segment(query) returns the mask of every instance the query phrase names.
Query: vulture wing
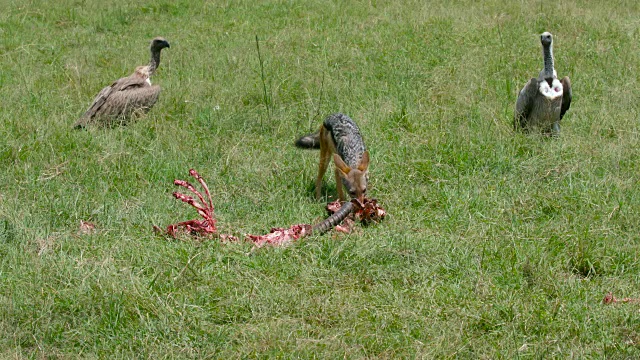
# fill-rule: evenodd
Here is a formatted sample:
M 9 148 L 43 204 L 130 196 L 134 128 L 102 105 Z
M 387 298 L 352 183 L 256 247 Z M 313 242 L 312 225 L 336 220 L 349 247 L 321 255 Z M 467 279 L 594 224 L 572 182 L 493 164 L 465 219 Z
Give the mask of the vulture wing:
M 96 114 L 102 107 L 112 91 L 115 81 L 113 84 L 102 89 L 93 101 L 92 105 L 89 108 L 82 116 L 74 125 L 75 129 L 82 128 L 90 123 L 93 118 Z
M 120 78 L 109 86 L 103 88 L 94 100 L 91 106 L 75 124 L 74 128 L 81 128 L 87 125 L 99 117 L 116 117 L 130 114 L 132 111 L 127 112 L 126 101 L 123 101 L 123 94 L 131 93 L 136 94 L 136 90 L 147 88 L 151 88 L 148 82 L 143 77 L 135 76 Z M 153 102 L 157 101 L 157 93 Z M 134 104 L 138 102 L 137 100 L 132 102 Z M 159 93 L 159 89 L 156 91 Z
M 525 126 L 532 109 L 535 97 L 538 91 L 538 81 L 536 78 L 532 78 L 523 88 L 520 92 L 517 99 L 515 112 L 514 117 L 514 129 L 522 128 Z
M 570 80 L 568 76 L 565 76 L 561 81 L 561 83 L 563 87 L 563 95 L 561 108 L 560 115 L 560 119 L 562 119 L 564 115 L 568 110 L 570 107 L 571 102 L 572 98 L 572 93 Z
M 161 88 L 157 85 L 151 86 L 144 82 L 146 86 L 129 86 L 122 90 L 113 92 L 103 107 L 105 108 L 105 113 L 112 117 L 123 119 L 127 118 L 135 113 L 140 112 L 145 113 L 154 106 L 157 101 Z

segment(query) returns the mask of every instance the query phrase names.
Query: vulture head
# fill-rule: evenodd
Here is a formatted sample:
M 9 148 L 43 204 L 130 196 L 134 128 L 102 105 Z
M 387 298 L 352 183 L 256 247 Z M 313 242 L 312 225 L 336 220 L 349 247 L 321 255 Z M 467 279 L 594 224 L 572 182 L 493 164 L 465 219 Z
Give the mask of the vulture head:
M 154 51 L 159 51 L 163 49 L 164 48 L 170 48 L 170 45 L 168 41 L 162 37 L 155 37 L 151 42 L 151 50 Z
M 149 71 L 149 76 L 153 75 L 160 63 L 160 54 L 162 49 L 166 48 L 170 48 L 170 45 L 168 41 L 162 37 L 156 37 L 151 41 L 150 50 L 151 54 L 151 58 L 148 66 L 149 68 L 148 73 Z
M 551 46 L 552 44 L 552 34 L 548 32 L 545 32 L 540 35 L 541 42 L 543 46 L 544 47 Z

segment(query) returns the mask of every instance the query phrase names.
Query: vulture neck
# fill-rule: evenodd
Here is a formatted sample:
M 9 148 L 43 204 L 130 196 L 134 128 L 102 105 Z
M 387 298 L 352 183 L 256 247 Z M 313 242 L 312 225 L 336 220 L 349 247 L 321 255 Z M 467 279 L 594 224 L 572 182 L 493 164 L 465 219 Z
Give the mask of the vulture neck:
M 151 52 L 151 58 L 148 66 L 149 70 L 149 76 L 153 75 L 153 74 L 159 65 L 160 63 L 160 54 L 161 50 L 159 49 L 153 49 L 152 47 Z
M 544 63 L 543 78 L 546 79 L 552 79 L 555 77 L 554 74 L 554 61 L 553 57 L 552 44 L 548 44 L 550 45 L 543 46 L 543 53 Z

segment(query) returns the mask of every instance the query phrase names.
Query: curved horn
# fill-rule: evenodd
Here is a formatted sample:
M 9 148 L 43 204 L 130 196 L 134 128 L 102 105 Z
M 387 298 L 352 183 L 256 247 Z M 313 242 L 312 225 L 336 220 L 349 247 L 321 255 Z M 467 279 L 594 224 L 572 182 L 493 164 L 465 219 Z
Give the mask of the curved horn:
M 354 207 L 352 202 L 345 202 L 340 209 L 326 219 L 312 227 L 312 234 L 320 235 L 328 231 L 334 227 L 339 224 L 353 211 Z

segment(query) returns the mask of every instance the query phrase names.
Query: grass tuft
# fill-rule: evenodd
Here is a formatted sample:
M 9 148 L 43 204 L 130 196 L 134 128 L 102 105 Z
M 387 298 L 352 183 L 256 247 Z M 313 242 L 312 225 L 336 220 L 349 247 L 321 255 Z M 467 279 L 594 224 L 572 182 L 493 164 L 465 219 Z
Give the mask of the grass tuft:
M 265 77 L 264 66 L 260 51 L 259 40 L 258 35 L 255 36 L 256 43 L 256 47 L 260 66 L 262 86 L 263 88 L 263 102 L 265 106 L 267 113 L 267 120 L 271 120 L 271 97 L 268 95 Z M 262 130 L 262 117 L 261 119 L 260 126 Z

